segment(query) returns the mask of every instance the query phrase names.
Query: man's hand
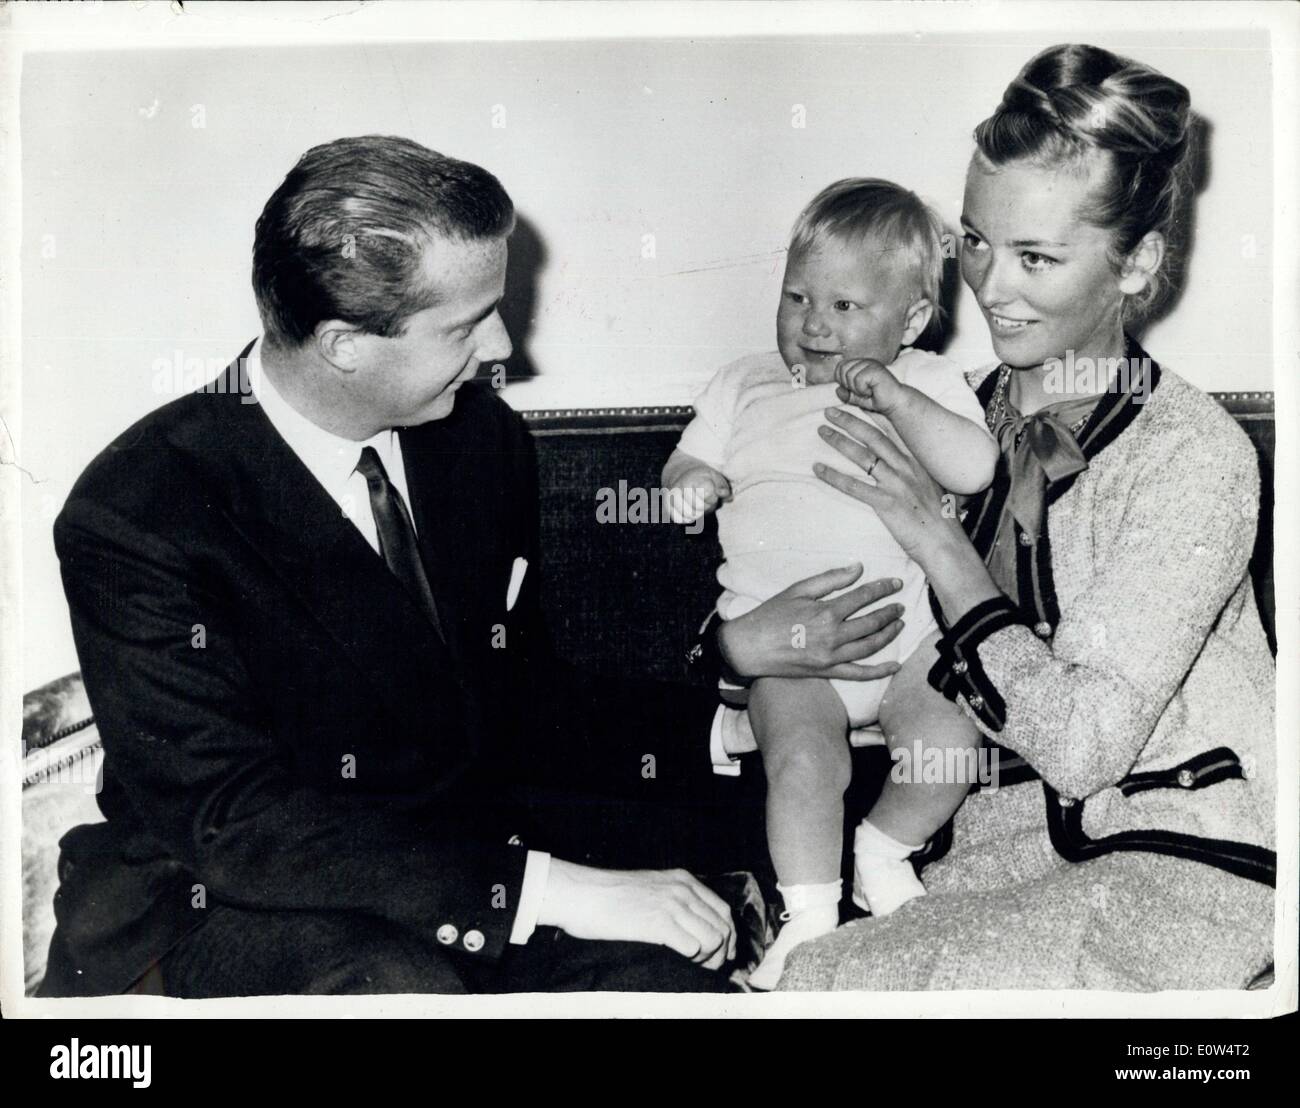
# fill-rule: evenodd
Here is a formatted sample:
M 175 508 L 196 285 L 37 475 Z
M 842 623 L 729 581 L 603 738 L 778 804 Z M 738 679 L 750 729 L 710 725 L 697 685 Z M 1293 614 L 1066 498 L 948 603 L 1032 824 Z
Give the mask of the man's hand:
M 699 465 L 691 467 L 680 474 L 669 491 L 668 503 L 670 516 L 675 523 L 689 524 L 717 508 L 719 504 L 731 497 L 732 491 L 729 483 L 724 475 L 708 466 Z
M 892 410 L 905 402 L 907 389 L 881 362 L 870 358 L 841 360 L 835 371 L 835 379 L 838 385 L 837 394 L 842 402 L 851 404 L 864 410 L 888 416 Z
M 631 941 L 665 945 L 706 968 L 716 969 L 735 956 L 736 935 L 730 909 L 724 900 L 684 870 L 608 870 L 578 865 L 553 858 L 537 924 L 559 928 L 579 939 Z

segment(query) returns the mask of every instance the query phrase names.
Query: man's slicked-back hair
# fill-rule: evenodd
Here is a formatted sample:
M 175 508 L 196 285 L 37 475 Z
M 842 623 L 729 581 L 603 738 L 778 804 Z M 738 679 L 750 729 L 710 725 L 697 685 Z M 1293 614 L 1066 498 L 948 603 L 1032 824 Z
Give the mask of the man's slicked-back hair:
M 795 222 L 789 245 L 790 255 L 801 254 L 827 238 L 854 249 L 892 254 L 913 283 L 906 295 L 911 298 L 925 296 L 933 306 L 935 327 L 942 314 L 941 292 L 944 274 L 944 225 L 935 211 L 911 191 L 889 181 L 876 178 L 845 178 L 828 185 L 811 200 Z
M 514 204 L 496 177 L 481 167 L 440 154 L 404 137 L 370 135 L 336 140 L 307 150 L 270 198 L 257 221 L 253 254 L 253 286 L 264 329 L 271 344 L 299 347 L 322 320 L 341 319 L 371 334 L 388 337 L 402 334 L 408 316 L 436 305 L 438 294 L 424 275 L 425 250 L 436 247 L 435 237 L 464 243 L 507 236 L 514 228 Z

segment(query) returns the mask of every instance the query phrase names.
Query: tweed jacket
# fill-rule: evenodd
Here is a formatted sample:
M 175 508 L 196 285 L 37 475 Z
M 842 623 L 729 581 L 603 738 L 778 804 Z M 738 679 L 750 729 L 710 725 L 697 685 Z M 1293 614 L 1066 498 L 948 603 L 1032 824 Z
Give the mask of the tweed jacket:
M 1025 595 L 982 603 L 945 629 L 930 683 L 974 715 L 982 731 L 1002 750 L 1002 786 L 1041 778 L 1051 839 L 1062 856 L 1077 862 L 1114 850 L 1145 850 L 1200 860 L 1270 885 L 1274 881 L 1275 737 L 1275 667 L 1259 618 L 1248 570 L 1258 516 L 1260 487 L 1257 458 L 1249 439 L 1213 399 L 1148 360 L 1146 383 L 1105 395 L 1079 437 L 1089 468 L 1050 487 L 1044 537 L 1018 535 Z M 967 503 L 964 524 L 978 550 L 988 551 L 1007 479 L 1003 464 L 990 489 Z M 972 375 L 987 409 L 999 373 L 987 370 Z M 1147 357 L 1130 339 L 1130 361 Z

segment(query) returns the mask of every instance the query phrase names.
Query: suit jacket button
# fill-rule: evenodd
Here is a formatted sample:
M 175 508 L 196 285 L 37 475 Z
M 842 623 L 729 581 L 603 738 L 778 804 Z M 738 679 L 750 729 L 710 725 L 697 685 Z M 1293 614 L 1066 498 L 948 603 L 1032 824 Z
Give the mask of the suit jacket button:
M 1076 800 L 1077 799 L 1065 796 L 1060 796 L 1058 799 L 1059 806 L 1063 808 L 1071 808 L 1076 804 Z
M 474 929 L 466 932 L 462 941 L 466 950 L 472 953 L 480 951 L 485 946 L 485 938 L 481 931 Z
M 1050 624 L 1045 621 L 1040 621 L 1034 627 L 1034 631 L 1039 637 L 1046 638 L 1051 634 L 1052 629 Z
M 955 675 L 961 675 L 966 673 L 968 669 L 968 664 L 965 660 L 960 660 L 953 663 L 952 670 Z
M 1027 533 L 1022 531 L 1019 535 L 1019 541 L 1022 546 L 1029 546 L 1033 545 L 1033 538 Z
M 1177 776 L 1177 781 L 1180 786 L 1184 788 L 1190 788 L 1196 783 L 1196 777 L 1192 770 L 1184 768 L 1180 770 Z
M 976 694 L 969 697 L 968 700 L 969 706 L 973 709 L 977 711 L 984 706 L 984 698 L 978 694 Z
M 455 943 L 459 936 L 458 928 L 451 924 L 444 924 L 437 929 L 436 936 L 438 942 L 444 945 L 450 945 Z

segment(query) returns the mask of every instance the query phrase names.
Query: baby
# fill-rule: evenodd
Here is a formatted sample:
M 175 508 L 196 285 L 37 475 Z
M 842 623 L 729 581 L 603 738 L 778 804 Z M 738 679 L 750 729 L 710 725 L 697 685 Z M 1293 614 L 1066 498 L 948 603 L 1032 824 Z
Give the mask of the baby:
M 745 357 L 719 371 L 695 402 L 696 413 L 662 472 L 680 523 L 716 508 L 725 561 L 718 571 L 721 618 L 737 618 L 796 581 L 845 564 L 863 562 L 866 578 L 898 578 L 904 587 L 886 602 L 904 605 L 904 630 L 870 662 L 898 661 L 902 669 L 886 681 L 759 678 L 748 691 L 746 708 L 768 779 L 767 836 L 785 907 L 782 931 L 748 982 L 755 989 L 773 989 L 791 948 L 837 927 L 844 793 L 851 772 L 847 730 L 879 722 L 891 750 L 915 744 L 968 751 L 980 742 L 974 723 L 927 684 L 938 636 L 923 577 L 872 509 L 815 478 L 814 462 L 844 469 L 844 458 L 818 436 L 826 408 L 850 399 L 951 493 L 969 495 L 989 485 L 998 453 L 978 401 L 954 362 L 911 348 L 936 314 L 942 271 L 942 222 L 913 194 L 889 181 L 849 178 L 826 187 L 802 212 L 792 232 L 777 319 L 778 352 Z M 908 858 L 946 823 L 963 801 L 970 782 L 904 783 L 891 779 L 855 835 L 854 901 L 880 918 L 924 891 Z

